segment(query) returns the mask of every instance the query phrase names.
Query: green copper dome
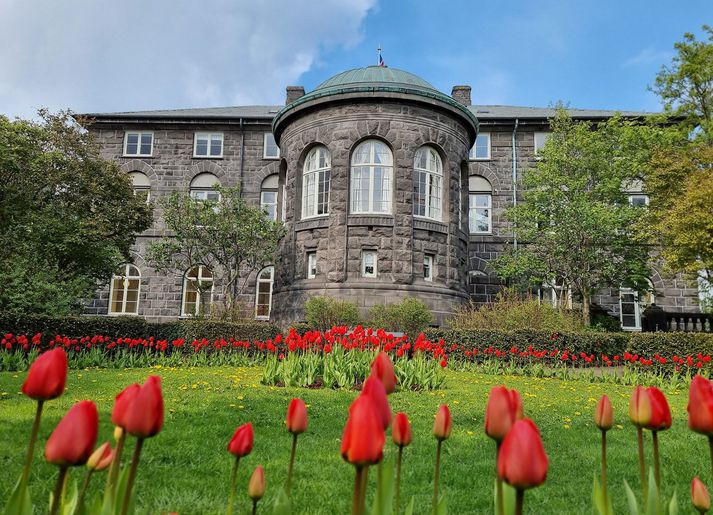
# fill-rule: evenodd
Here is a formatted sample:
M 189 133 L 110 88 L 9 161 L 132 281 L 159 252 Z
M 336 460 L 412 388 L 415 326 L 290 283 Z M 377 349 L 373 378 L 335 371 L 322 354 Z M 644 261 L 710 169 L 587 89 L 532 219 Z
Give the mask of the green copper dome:
M 377 86 L 381 84 L 393 86 L 397 85 L 414 88 L 421 88 L 437 92 L 437 91 L 431 84 L 419 77 L 411 73 L 399 69 L 376 66 L 370 66 L 362 68 L 358 68 L 342 72 L 328 79 L 318 86 L 312 93 L 321 92 L 331 89 L 358 86 Z

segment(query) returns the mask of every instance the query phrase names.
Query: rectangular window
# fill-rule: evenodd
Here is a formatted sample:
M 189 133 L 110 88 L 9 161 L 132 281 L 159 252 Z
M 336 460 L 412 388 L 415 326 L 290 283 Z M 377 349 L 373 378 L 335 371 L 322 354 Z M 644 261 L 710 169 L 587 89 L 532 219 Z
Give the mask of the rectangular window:
M 152 156 L 153 146 L 153 132 L 139 132 L 127 131 L 125 134 L 123 156 Z
M 551 134 L 547 132 L 534 132 L 534 151 L 535 155 L 539 154 L 541 150 L 545 145 Z
M 649 205 L 649 199 L 648 195 L 642 194 L 633 194 L 629 196 L 629 202 L 632 206 L 637 207 L 644 207 Z
M 639 303 L 638 294 L 634 291 L 627 288 L 620 289 L 620 316 L 621 326 L 623 330 L 636 331 L 641 330 L 640 304 Z
M 491 233 L 491 193 L 471 193 L 469 196 L 469 231 L 471 234 L 486 233 Z
M 260 203 L 261 209 L 266 212 L 268 219 L 273 221 L 277 221 L 277 215 L 278 193 L 277 191 L 264 190 L 261 192 Z
M 194 152 L 193 157 L 202 158 L 219 158 L 223 157 L 223 133 L 216 133 L 196 132 L 194 138 Z
M 307 252 L 307 278 L 310 279 L 315 278 L 317 274 L 317 255 L 315 251 Z
M 147 204 L 150 202 L 150 187 L 140 186 L 134 186 L 133 188 L 133 192 L 134 196 L 140 197 L 144 199 Z
M 433 255 L 426 254 L 424 257 L 424 267 L 423 274 L 424 280 L 429 281 L 433 281 L 433 267 L 434 259 Z
M 361 267 L 362 277 L 377 277 L 377 251 L 373 250 L 363 250 L 362 253 L 362 265 Z
M 220 201 L 220 193 L 214 190 L 210 190 L 190 189 L 190 197 L 195 200 L 200 201 L 205 201 L 216 202 Z
M 474 146 L 471 148 L 469 156 L 470 160 L 489 160 L 491 157 L 491 138 L 489 133 L 480 133 L 477 137 Z
M 272 133 L 264 133 L 264 150 L 263 157 L 266 159 L 278 159 L 280 156 L 280 150 L 275 141 L 274 137 Z

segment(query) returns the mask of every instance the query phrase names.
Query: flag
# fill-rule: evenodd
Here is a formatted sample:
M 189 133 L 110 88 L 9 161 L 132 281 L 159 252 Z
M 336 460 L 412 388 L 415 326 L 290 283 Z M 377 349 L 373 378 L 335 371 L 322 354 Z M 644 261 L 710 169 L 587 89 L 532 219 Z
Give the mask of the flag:
M 387 67 L 380 52 L 379 53 L 379 62 L 378 66 L 381 67 Z

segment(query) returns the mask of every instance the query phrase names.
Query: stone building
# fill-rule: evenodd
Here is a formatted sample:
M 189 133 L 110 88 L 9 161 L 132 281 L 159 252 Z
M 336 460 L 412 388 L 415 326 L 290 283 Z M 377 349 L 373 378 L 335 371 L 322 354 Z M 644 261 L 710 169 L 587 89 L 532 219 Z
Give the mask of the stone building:
M 472 104 L 470 86 L 455 86 L 450 97 L 411 73 L 391 68 L 373 66 L 341 72 L 307 94 L 302 87 L 287 86 L 286 106 L 253 106 L 91 114 L 91 129 L 101 146 L 103 157 L 116 161 L 132 177 L 136 192 L 153 202 L 177 190 L 189 191 L 195 199 L 215 199 L 214 185 L 239 186 L 244 197 L 263 206 L 267 216 L 283 222 L 287 231 L 274 262 L 248 278 L 256 319 L 298 320 L 303 317 L 302 304 L 312 295 L 329 295 L 354 302 L 363 310 L 414 295 L 428 304 L 440 325 L 463 301 L 490 302 L 501 286 L 487 264 L 514 236 L 504 217 L 504 210 L 520 197 L 518 183 L 524 171 L 535 164 L 538 150 L 545 143 L 554 109 Z M 123 266 L 109 286 L 100 290 L 86 310 L 92 314 L 137 314 L 156 321 L 194 315 L 216 299 L 205 286 L 213 284 L 213 272 L 198 263 L 182 275 L 158 275 L 144 260 L 148 243 L 165 233 L 159 202 L 154 203 L 155 224 L 135 241 L 133 263 Z M 651 279 L 657 304 L 668 311 L 698 311 L 697 291 L 678 278 L 663 278 L 657 271 Z M 625 329 L 640 330 L 640 313 L 648 299 L 639 299 L 633 291 L 602 291 L 592 300 L 620 318 Z M 570 109 L 574 119 L 602 120 L 614 115 L 612 111 Z M 549 303 L 556 292 L 544 285 L 538 294 Z M 642 191 L 630 191 L 632 203 L 648 202 Z M 636 118 L 644 113 L 621 113 Z

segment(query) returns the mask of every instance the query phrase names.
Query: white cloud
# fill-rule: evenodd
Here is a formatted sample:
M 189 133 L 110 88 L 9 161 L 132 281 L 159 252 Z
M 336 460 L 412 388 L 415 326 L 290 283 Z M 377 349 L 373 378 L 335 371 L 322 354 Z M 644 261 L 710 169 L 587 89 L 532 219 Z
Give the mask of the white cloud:
M 643 66 L 653 64 L 665 64 L 669 63 L 674 54 L 672 51 L 658 51 L 651 47 L 642 50 L 637 54 L 625 60 L 622 64 L 623 68 Z
M 377 0 L 262 0 L 255 2 L 235 0 L 178 1 L 112 0 L 0 0 L 3 4 L 0 22 L 0 113 L 28 117 L 40 106 L 86 112 L 269 103 L 281 103 L 284 99 L 284 87 L 295 82 L 318 61 L 320 52 L 340 47 L 351 48 L 361 40 L 364 18 Z

